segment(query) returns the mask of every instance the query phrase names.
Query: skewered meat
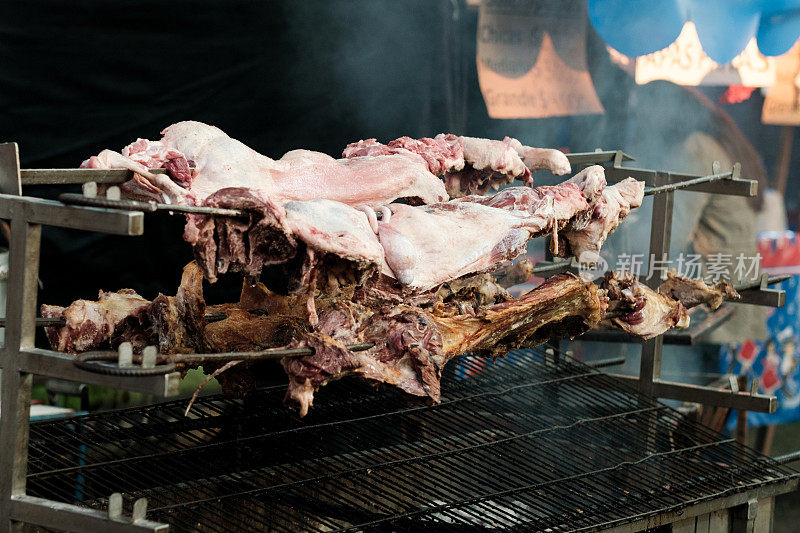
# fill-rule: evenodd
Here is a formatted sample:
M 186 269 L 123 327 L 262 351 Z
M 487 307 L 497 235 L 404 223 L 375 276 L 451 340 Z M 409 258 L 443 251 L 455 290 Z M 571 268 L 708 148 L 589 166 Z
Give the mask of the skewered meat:
M 383 249 L 370 225 L 367 215 L 345 204 L 327 200 L 303 201 L 290 201 L 280 207 L 249 189 L 231 188 L 217 191 L 203 205 L 239 209 L 249 213 L 248 219 L 202 215 L 188 215 L 184 239 L 193 245 L 196 259 L 203 269 L 208 280 L 214 282 L 220 274 L 230 271 L 239 271 L 253 277 L 261 276 L 262 268 L 280 264 L 281 282 L 273 284 L 284 292 L 300 292 L 308 290 L 319 264 L 337 263 L 347 265 L 339 270 L 358 280 L 374 272 L 383 260 Z
M 688 327 L 690 320 L 685 307 L 682 302 L 656 292 L 640 282 L 632 273 L 625 271 L 615 271 L 607 273 L 602 285 L 609 300 L 608 308 L 609 312 L 622 313 L 620 316 L 604 321 L 604 325 L 613 325 L 632 335 L 647 339 L 655 337 L 674 327 L 680 329 Z
M 91 349 L 110 339 L 132 325 L 127 322 L 134 322 L 138 325 L 147 320 L 150 302 L 129 288 L 115 292 L 99 291 L 98 301 L 78 300 L 66 307 L 42 305 L 40 310 L 42 317 L 53 318 L 63 318 L 67 323 L 61 327 L 49 327 L 45 330 L 52 348 L 60 352 L 77 353 Z
M 533 264 L 531 260 L 524 258 L 512 263 L 503 264 L 491 272 L 491 276 L 498 285 L 504 288 L 508 288 L 518 284 L 527 282 L 533 274 Z
M 184 233 L 184 239 L 193 246 L 195 257 L 209 281 L 214 282 L 218 275 L 230 270 L 241 271 L 250 276 L 258 276 L 265 265 L 284 263 L 296 254 L 297 242 L 287 225 L 285 210 L 257 192 L 246 188 L 226 188 L 215 192 L 202 204 L 211 207 L 234 208 L 247 212 L 250 218 L 214 217 L 207 215 L 187 215 L 187 222 Z
M 517 216 L 507 211 L 493 208 L 470 202 L 452 202 L 419 207 L 396 204 L 389 205 L 392 214 L 389 222 L 380 221 L 378 236 L 384 249 L 386 263 L 382 271 L 384 275 L 395 278 L 401 284 L 419 292 L 430 290 L 444 282 L 466 275 L 484 271 L 503 261 L 513 259 L 525 251 L 527 242 L 535 235 L 549 230 L 546 219 Z
M 702 280 L 687 278 L 679 275 L 673 268 L 667 273 L 668 279 L 656 289 L 659 293 L 681 302 L 687 309 L 704 303 L 708 305 L 711 310 L 716 310 L 724 300 L 735 300 L 741 297 L 728 281 L 722 280 L 711 286 L 706 285 Z
M 251 215 L 248 219 L 189 214 L 184 239 L 194 246 L 195 256 L 210 282 L 226 271 L 240 271 L 250 276 L 259 276 L 265 267 L 269 287 L 284 293 L 308 292 L 319 275 L 326 284 L 329 277 L 347 273 L 357 286 L 379 267 L 384 275 L 417 292 L 429 290 L 446 281 L 492 268 L 498 263 L 516 257 L 531 238 L 550 233 L 555 234 L 572 219 L 588 210 L 588 204 L 579 188 L 573 182 L 553 186 L 508 188 L 491 197 L 471 196 L 444 203 L 421 206 L 391 204 L 382 208 L 383 218 L 379 223 L 372 208 L 358 210 L 342 203 L 326 200 L 288 202 L 279 206 L 260 196 L 257 191 L 241 188 L 222 189 L 206 199 L 205 206 L 243 209 Z
M 478 203 L 492 207 L 508 210 L 520 216 L 538 218 L 543 228 L 549 228 L 549 231 L 539 231 L 535 236 L 552 233 L 551 250 L 553 254 L 558 255 L 559 231 L 568 226 L 573 229 L 584 227 L 591 216 L 592 206 L 579 186 L 570 179 L 555 186 L 541 186 L 536 188 L 520 187 L 509 187 L 491 196 L 478 196 L 474 195 L 461 198 L 457 200 Z M 590 189 L 589 194 L 594 194 Z
M 445 175 L 448 194 L 454 198 L 470 194 L 484 194 L 490 187 L 496 190 L 502 185 L 510 183 L 518 179 L 528 186 L 532 185 L 531 171 L 546 169 L 557 175 L 569 173 L 570 165 L 565 155 L 558 150 L 527 147 L 515 139 L 507 137 L 502 141 L 441 134 L 433 138 L 414 139 L 407 137 L 402 137 L 383 145 L 375 139 L 362 140 L 347 146 L 342 154 L 345 158 L 411 153 L 417 154 L 425 160 L 430 171 L 437 175 Z
M 559 246 L 560 255 L 565 257 L 572 256 L 586 263 L 593 264 L 597 258 L 602 245 L 608 237 L 630 213 L 631 209 L 641 205 L 644 192 L 644 183 L 630 177 L 612 186 L 605 187 L 592 212 L 591 218 L 583 229 L 563 231 L 561 235 L 564 241 Z
M 526 147 L 514 139 L 495 141 L 441 134 L 434 139 L 401 138 L 385 146 L 370 140 L 352 144 L 345 149 L 345 158 L 337 160 L 325 154 L 307 150 L 292 150 L 277 161 L 262 155 L 215 127 L 195 121 L 175 123 L 162 131 L 162 140 L 139 139 L 122 149 L 122 154 L 108 150 L 85 161 L 81 166 L 91 168 L 127 168 L 135 172 L 135 178 L 121 187 L 126 196 L 183 203 L 198 204 L 221 189 L 236 187 L 252 189 L 279 205 L 290 200 L 331 199 L 355 206 L 366 205 L 379 206 L 401 198 L 417 203 L 433 203 L 448 199 L 444 184 L 436 176 L 446 174 L 449 187 L 460 195 L 468 191 L 483 191 L 518 178 L 530 185 L 530 170 L 545 167 L 560 174 L 569 172 L 569 163 L 559 151 Z M 148 168 L 167 167 L 169 176 L 153 174 Z M 192 173 L 189 168 L 190 161 L 196 167 Z
M 315 390 L 329 381 L 350 374 L 399 387 L 410 394 L 439 400 L 441 368 L 452 358 L 467 351 L 489 357 L 500 356 L 523 343 L 535 345 L 552 338 L 574 337 L 602 322 L 647 339 L 671 328 L 688 326 L 688 317 L 681 303 L 647 288 L 628 272 L 610 273 L 600 289 L 571 275 L 556 275 L 520 298 L 514 299 L 486 273 L 448 282 L 428 299 L 410 298 L 396 305 L 367 304 L 351 294 L 317 297 L 319 320 L 315 326 L 306 313 L 304 296 L 279 296 L 260 284 L 244 284 L 239 303 L 205 307 L 200 267 L 193 263 L 185 269 L 176 297 L 159 296 L 151 303 L 128 290 L 104 294 L 102 302 L 75 302 L 73 309 L 102 307 L 103 302 L 133 298 L 142 305 L 130 308 L 130 316 L 115 315 L 114 323 L 135 324 L 136 328 L 115 328 L 116 341 L 128 340 L 131 332 L 142 336 L 143 342 L 136 347 L 157 343 L 162 353 L 248 351 L 284 345 L 314 347 L 314 355 L 281 360 L 290 380 L 286 398 L 299 404 L 303 415 L 310 408 Z M 106 330 L 101 337 L 81 336 L 82 331 L 94 331 L 107 321 L 97 319 L 99 313 L 88 313 L 82 320 L 48 331 L 54 348 L 70 345 L 70 335 L 91 339 L 72 351 L 91 349 L 112 337 Z M 242 365 L 218 376 L 225 392 L 242 394 L 253 384 L 252 368 Z M 376 346 L 364 352 L 350 352 L 345 345 L 373 341 Z M 204 311 L 225 312 L 225 319 L 206 324 Z M 619 315 L 603 321 L 606 311 Z M 55 313 L 64 313 L 62 308 L 53 308 Z M 215 365 L 207 365 L 206 371 L 214 370 Z
M 338 160 L 324 154 L 307 150 L 290 151 L 278 160 L 270 159 L 229 136 L 218 128 L 195 121 L 184 121 L 165 128 L 161 141 L 138 140 L 123 150 L 137 160 L 107 150 L 84 162 L 83 166 L 91 168 L 131 168 L 138 176 L 122 188 L 126 195 L 161 200 L 164 195 L 172 202 L 198 204 L 222 188 L 239 187 L 251 189 L 279 205 L 289 200 L 310 200 L 326 198 L 353 205 L 381 205 L 399 198 L 406 198 L 425 203 L 447 200 L 444 183 L 429 171 L 423 159 L 412 153 Z M 178 182 L 148 172 L 141 163 L 154 167 L 163 166 L 166 161 L 173 161 L 167 169 L 180 168 L 180 172 L 171 174 Z M 185 171 L 191 160 L 195 169 L 188 180 Z
M 552 187 L 540 187 L 535 189 L 520 187 L 506 189 L 491 197 L 470 196 L 446 203 L 415 207 L 398 204 L 390 204 L 391 218 L 378 224 L 378 235 L 385 252 L 386 263 L 382 271 L 384 275 L 395 278 L 400 284 L 419 292 L 429 290 L 444 282 L 466 275 L 485 271 L 503 261 L 513 259 L 525 250 L 526 243 L 533 237 L 556 232 L 575 215 L 587 209 L 588 205 L 582 193 L 574 184 L 567 183 Z
M 595 326 L 605 313 L 605 303 L 595 286 L 570 275 L 559 275 L 551 278 L 522 297 L 488 307 L 473 314 L 444 314 L 436 310 L 428 311 L 417 307 L 402 305 L 373 312 L 362 306 L 337 305 L 320 316 L 320 325 L 316 332 L 292 344 L 315 348 L 315 355 L 297 358 L 283 358 L 282 363 L 290 379 L 286 399 L 299 404 L 302 417 L 313 403 L 313 394 L 320 386 L 349 374 L 357 374 L 364 378 L 397 386 L 410 394 L 428 397 L 437 403 L 440 398 L 440 381 L 442 368 L 452 357 L 470 351 L 489 356 L 500 356 L 526 342 L 532 345 L 539 344 L 554 336 L 576 336 Z M 375 347 L 363 352 L 350 352 L 344 345 L 353 342 L 375 342 Z
M 603 167 L 599 165 L 591 165 L 576 174 L 565 182 L 575 184 L 583 193 L 589 203 L 590 207 L 594 207 L 601 198 L 603 190 L 606 188 L 607 183 L 605 177 L 605 172 Z
M 170 354 L 175 353 L 196 353 L 204 351 L 205 344 L 203 336 L 206 325 L 205 316 L 206 307 L 203 295 L 203 274 L 196 262 L 191 262 L 184 268 L 180 285 L 175 297 L 171 297 L 160 294 L 155 298 L 150 306 L 149 315 L 154 335 L 160 353 Z

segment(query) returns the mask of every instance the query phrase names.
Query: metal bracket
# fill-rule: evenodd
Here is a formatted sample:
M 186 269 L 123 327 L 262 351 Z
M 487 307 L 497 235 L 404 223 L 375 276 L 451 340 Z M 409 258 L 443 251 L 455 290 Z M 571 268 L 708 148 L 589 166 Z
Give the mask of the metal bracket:
M 703 386 L 680 383 L 657 379 L 648 384 L 652 389 L 651 395 L 655 397 L 703 404 L 742 410 L 769 413 L 775 412 L 777 406 L 777 397 L 750 392 L 732 391 Z M 615 378 L 641 388 L 640 378 L 635 376 L 612 374 Z
M 614 165 L 605 167 L 605 177 L 610 182 L 617 182 L 627 178 L 632 177 L 640 181 L 644 181 L 646 186 L 655 187 L 669 185 L 698 179 L 704 177 L 699 175 L 676 173 L 626 167 L 620 166 L 624 159 L 620 158 L 614 161 Z M 731 171 L 727 173 L 727 177 L 713 181 L 682 187 L 682 190 L 709 193 L 750 197 L 756 196 L 758 192 L 758 182 L 754 180 L 740 179 L 741 167 L 737 162 Z M 712 167 L 712 175 L 720 175 L 718 164 Z
M 781 289 L 775 289 L 769 288 L 769 275 L 764 272 L 761 276 L 757 287 L 743 289 L 740 293 L 741 298 L 733 303 L 777 307 L 782 307 L 785 303 L 785 291 Z

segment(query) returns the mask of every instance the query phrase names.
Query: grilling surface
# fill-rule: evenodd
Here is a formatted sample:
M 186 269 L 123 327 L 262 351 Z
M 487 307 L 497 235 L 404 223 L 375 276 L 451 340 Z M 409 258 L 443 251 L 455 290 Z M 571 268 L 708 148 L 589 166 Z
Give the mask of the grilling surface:
M 122 492 L 128 513 L 137 498 L 148 498 L 148 519 L 169 523 L 172 531 L 210 531 L 249 530 L 296 531 L 459 529 L 589 530 L 613 526 L 786 479 L 797 474 L 742 446 L 682 417 L 676 411 L 587 366 L 537 349 L 518 350 L 493 363 L 468 356 L 452 361 L 439 404 L 431 406 L 396 391 L 345 378 L 319 391 L 316 408 L 302 421 L 282 406 L 284 387 L 263 388 L 241 401 L 213 395 L 199 399 L 185 418 L 186 400 L 31 424 L 28 494 L 104 510 L 111 492 Z

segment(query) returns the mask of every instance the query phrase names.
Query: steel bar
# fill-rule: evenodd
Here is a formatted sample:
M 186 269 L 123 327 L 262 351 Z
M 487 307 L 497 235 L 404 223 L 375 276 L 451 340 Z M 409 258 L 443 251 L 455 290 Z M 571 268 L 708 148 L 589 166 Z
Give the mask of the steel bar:
M 18 196 L 21 195 L 19 155 L 17 143 L 11 142 L 0 143 L 0 194 L 6 194 Z
M 668 259 L 671 237 L 673 210 L 674 192 L 668 191 L 654 197 L 653 204 L 649 250 L 650 261 Z M 641 394 L 649 396 L 657 396 L 652 383 L 659 378 L 661 369 L 661 358 L 664 338 L 660 336 L 643 342 L 641 351 L 640 370 L 638 386 Z M 664 173 L 658 173 L 655 179 L 655 185 L 659 186 L 665 183 L 668 178 Z M 651 288 L 656 289 L 659 282 L 658 278 L 654 277 L 647 281 Z
M 117 361 L 119 357 L 118 352 L 108 351 L 96 351 L 84 352 L 75 356 L 72 361 L 75 366 L 88 372 L 117 377 L 132 378 L 161 376 L 174 373 L 178 364 L 185 365 L 218 362 L 275 360 L 287 357 L 298 357 L 314 355 L 314 349 L 309 347 L 289 348 L 268 348 L 260 351 L 195 354 L 173 354 L 165 355 L 163 362 L 153 367 L 137 366 L 126 366 L 102 364 Z M 367 350 L 374 347 L 374 343 L 360 343 L 346 346 L 349 350 L 355 352 Z M 141 355 L 135 358 L 141 361 Z
M 14 496 L 11 506 L 11 515 L 14 520 L 56 530 L 71 531 L 99 531 L 113 533 L 138 533 L 151 532 L 165 533 L 170 529 L 167 524 L 157 522 L 145 519 L 132 520 L 124 517 L 114 518 L 109 518 L 108 513 L 68 504 L 25 495 Z
M 778 289 L 771 289 L 767 286 L 778 281 L 772 281 L 767 274 L 762 274 L 755 287 L 748 287 L 742 290 L 740 299 L 732 301 L 741 304 L 748 304 L 775 307 L 782 307 L 785 303 L 785 291 Z M 780 280 L 780 276 L 776 279 Z
M 643 195 L 648 196 L 681 189 L 685 189 L 699 184 L 711 182 L 723 179 L 728 179 L 732 177 L 733 173 L 728 171 L 727 173 L 715 174 L 689 179 L 655 187 L 646 187 Z
M 60 327 L 66 325 L 66 320 L 62 317 L 35 317 L 35 323 L 36 327 Z M 228 315 L 222 312 L 205 313 L 205 320 L 208 322 L 217 322 L 226 319 Z M 0 328 L 5 327 L 6 323 L 5 318 L 0 318 Z
M 535 264 L 532 271 L 535 274 L 543 274 L 550 275 L 565 272 L 571 268 L 575 268 L 578 266 L 571 260 L 563 260 L 559 261 L 540 261 Z
M 622 356 L 618 357 L 604 359 L 586 362 L 586 365 L 592 368 L 602 368 L 612 366 L 617 366 L 622 365 L 626 362 L 626 358 Z
M 664 172 L 652 170 L 623 167 L 605 167 L 605 174 L 608 182 L 617 182 L 629 177 L 632 177 L 640 181 L 644 181 L 646 186 L 655 187 L 696 179 L 701 176 Z M 689 191 L 750 197 L 758 195 L 758 182 L 753 180 L 740 179 L 733 177 L 689 186 L 683 189 Z
M 78 205 L 129 211 L 153 212 L 158 210 L 165 211 L 195 214 L 207 214 L 211 215 L 244 218 L 249 217 L 248 213 L 240 210 L 203 206 L 195 206 L 176 204 L 170 204 L 129 200 L 114 200 L 103 197 L 87 197 L 81 194 L 63 193 L 58 196 L 60 201 L 69 205 Z
M 91 182 L 102 184 L 121 184 L 133 178 L 133 172 L 126 169 L 93 169 L 66 168 L 62 169 L 21 169 L 21 182 L 23 186 L 36 185 L 57 185 L 80 184 Z M 157 168 L 155 169 L 148 169 L 152 174 L 166 173 L 166 169 Z
M 203 354 L 178 354 L 171 356 L 175 362 L 187 364 L 195 364 L 204 362 L 237 360 L 249 361 L 258 360 L 279 359 L 285 357 L 294 357 L 309 356 L 314 354 L 313 348 L 304 348 L 275 348 L 258 351 L 217 353 Z M 345 347 L 349 350 L 355 352 L 368 350 L 376 345 L 373 342 L 354 344 Z
M 773 456 L 771 460 L 780 465 L 788 464 L 793 462 L 800 461 L 800 450 L 792 452 L 782 455 L 774 457 Z
M 0 194 L 0 218 L 7 219 L 12 218 L 12 212 L 18 208 L 20 217 L 32 224 L 40 224 L 109 234 L 130 235 L 141 235 L 143 231 L 143 214 L 139 212 L 131 212 L 87 207 L 67 206 L 59 202 L 30 197 L 20 197 L 12 195 Z
M 777 406 L 777 400 L 775 396 L 742 392 L 735 393 L 728 390 L 723 390 L 702 386 L 658 380 L 652 383 L 653 396 L 657 397 L 729 408 L 768 413 L 774 412 Z M 633 376 L 614 374 L 613 377 L 621 381 L 638 385 L 639 378 Z
M 33 376 L 22 367 L 20 351 L 34 346 L 35 334 L 34 318 L 36 314 L 41 226 L 29 223 L 25 216 L 25 206 L 17 201 L 19 197 L 12 195 L 1 195 L 14 202 L 0 202 L 0 206 L 8 208 L 8 216 L 11 220 L 11 241 L 9 245 L 9 267 L 6 312 L 8 322 L 0 355 L 0 365 L 3 369 L 0 393 L 0 463 L 0 485 L 0 532 L 8 529 L 21 530 L 21 525 L 12 526 L 8 518 L 10 498 L 25 493 L 28 451 L 30 396 Z
M 762 283 L 761 279 L 751 282 L 741 283 L 733 287 L 738 292 L 759 288 L 761 287 Z M 771 285 L 783 282 L 793 277 L 789 275 L 781 275 L 777 276 L 768 277 L 765 285 Z

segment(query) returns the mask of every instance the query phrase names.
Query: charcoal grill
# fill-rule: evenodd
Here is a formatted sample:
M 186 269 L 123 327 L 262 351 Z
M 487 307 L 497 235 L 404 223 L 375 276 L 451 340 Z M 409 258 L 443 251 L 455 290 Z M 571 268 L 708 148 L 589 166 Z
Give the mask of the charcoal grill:
M 0 532 L 21 530 L 26 523 L 57 530 L 139 532 L 175 530 L 317 530 L 516 529 L 561 531 L 595 529 L 642 530 L 653 525 L 704 518 L 716 510 L 735 509 L 729 519 L 752 525 L 775 495 L 796 488 L 797 474 L 731 440 L 722 439 L 651 398 L 670 398 L 745 410 L 774 411 L 775 397 L 754 392 L 724 391 L 660 380 L 661 337 L 643 343 L 640 379 L 632 382 L 604 375 L 561 357 L 547 357 L 538 349 L 516 352 L 494 366 L 461 357 L 458 375 L 446 377 L 441 405 L 410 404 L 407 396 L 349 380 L 329 385 L 316 395 L 316 408 L 302 422 L 281 406 L 284 387 L 262 390 L 243 401 L 204 397 L 184 419 L 185 401 L 30 425 L 27 420 L 33 374 L 164 396 L 177 395 L 179 373 L 137 377 L 97 374 L 75 366 L 72 357 L 34 346 L 37 282 L 41 225 L 49 225 L 122 235 L 143 234 L 144 212 L 67 204 L 21 195 L 22 185 L 120 183 L 130 178 L 129 171 L 86 169 L 20 169 L 17 145 L 0 143 L 0 218 L 10 220 L 10 261 L 4 343 L 0 355 L 3 370 L 0 427 Z M 663 192 L 655 197 L 650 250 L 659 257 L 668 247 L 674 188 L 746 196 L 755 195 L 755 182 L 739 179 L 738 169 L 721 175 L 717 166 L 709 179 L 620 166 L 631 158 L 619 150 L 568 155 L 572 165 L 605 164 L 610 182 L 632 175 Z M 782 305 L 783 293 L 766 288 L 767 279 L 742 299 L 761 305 Z M 566 261 L 546 266 L 554 273 L 575 266 Z
M 244 401 L 215 396 L 200 398 L 184 419 L 185 400 L 30 425 L 28 494 L 106 511 L 109 493 L 120 490 L 128 508 L 139 498 L 148 498 L 148 519 L 169 524 L 176 531 L 332 531 L 515 528 L 539 531 L 580 531 L 669 522 L 714 508 L 726 508 L 754 497 L 785 492 L 797 485 L 797 474 L 731 439 L 722 439 L 707 428 L 687 421 L 674 409 L 638 394 L 636 388 L 582 364 L 535 349 L 517 351 L 492 364 L 465 356 L 454 362 L 439 405 L 417 404 L 401 393 L 346 379 L 320 390 L 312 413 L 300 421 L 281 405 L 285 386 L 262 389 Z

